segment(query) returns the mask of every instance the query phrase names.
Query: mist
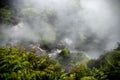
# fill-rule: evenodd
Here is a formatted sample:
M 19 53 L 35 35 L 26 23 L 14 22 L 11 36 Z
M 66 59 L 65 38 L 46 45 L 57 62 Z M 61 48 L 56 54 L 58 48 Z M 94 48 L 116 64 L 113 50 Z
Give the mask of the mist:
M 96 58 L 104 52 L 115 48 L 117 44 L 120 40 L 119 32 L 120 28 L 120 10 L 119 12 L 120 5 L 119 7 L 120 1 L 118 0 L 69 0 L 22 0 L 13 5 L 16 9 L 19 19 L 19 20 L 18 24 L 14 25 L 8 25 L 11 27 L 4 27 L 7 25 L 1 25 L 2 33 L 1 37 L 4 39 L 1 43 L 1 45 L 3 45 L 7 43 L 16 44 L 24 42 L 23 45 L 24 45 L 30 42 L 39 43 L 40 45 L 46 43 L 44 42 L 50 43 L 49 46 L 51 47 L 56 46 L 55 43 L 58 45 L 63 44 L 71 50 L 79 50 L 84 51 L 85 54 L 92 58 Z

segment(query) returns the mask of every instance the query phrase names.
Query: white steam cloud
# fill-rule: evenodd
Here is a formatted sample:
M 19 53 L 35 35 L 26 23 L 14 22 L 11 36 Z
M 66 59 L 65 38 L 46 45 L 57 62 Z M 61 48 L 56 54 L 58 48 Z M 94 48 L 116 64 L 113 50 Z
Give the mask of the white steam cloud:
M 120 27 L 119 29 L 120 24 L 119 21 L 120 15 L 120 11 L 118 11 L 120 7 L 118 1 L 114 0 L 114 4 L 112 0 L 23 0 L 21 4 L 19 3 L 17 7 L 19 8 L 18 13 L 22 14 L 19 24 L 16 25 L 9 29 L 5 29 L 4 34 L 9 36 L 12 40 L 12 42 L 17 41 L 14 43 L 23 41 L 24 40 L 30 41 L 43 43 L 44 40 L 48 42 L 53 42 L 55 41 L 59 43 L 62 41 L 69 44 L 66 46 L 74 46 L 69 48 L 79 49 L 85 51 L 89 56 L 94 57 L 98 57 L 103 51 L 108 50 L 109 50 L 115 47 L 116 43 L 120 41 L 119 33 Z

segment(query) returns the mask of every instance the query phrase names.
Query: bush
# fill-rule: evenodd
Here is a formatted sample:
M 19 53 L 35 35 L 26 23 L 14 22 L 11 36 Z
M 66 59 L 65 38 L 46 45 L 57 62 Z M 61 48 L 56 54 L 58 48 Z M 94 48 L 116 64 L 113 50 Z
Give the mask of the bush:
M 64 78 L 63 73 L 64 75 L 63 70 L 57 61 L 52 59 L 47 56 L 49 55 L 40 56 L 33 54 L 35 53 L 30 52 L 26 52 L 24 48 L 16 48 L 4 47 L 0 47 L 0 74 L 1 72 L 0 77 L 0 79 L 3 80 L 13 79 L 18 80 L 39 80 L 37 79 L 42 80 L 56 80 Z
M 86 76 L 89 75 L 88 72 L 87 68 L 83 65 L 82 64 L 78 64 L 78 65 L 73 66 L 70 71 L 70 74 L 75 74 L 75 78 L 76 80 L 80 80 L 81 78 Z
M 68 48 L 64 48 L 59 55 L 63 57 L 68 57 L 70 52 L 69 53 L 69 49 Z

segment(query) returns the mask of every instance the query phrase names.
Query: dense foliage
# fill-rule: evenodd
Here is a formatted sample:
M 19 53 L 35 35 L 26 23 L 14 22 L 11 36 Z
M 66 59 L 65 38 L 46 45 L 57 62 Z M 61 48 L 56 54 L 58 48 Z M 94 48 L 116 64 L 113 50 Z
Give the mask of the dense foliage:
M 95 70 L 92 72 L 96 72 L 94 74 L 96 77 L 97 78 L 101 80 L 120 80 L 120 45 L 118 45 L 118 47 L 112 51 L 107 52 L 106 54 L 102 55 L 96 60 L 90 60 L 88 64 L 88 67 L 93 70 Z
M 62 78 L 63 71 L 58 62 L 54 60 L 49 58 L 47 55 L 41 56 L 36 55 L 31 52 L 26 52 L 24 48 L 13 48 L 5 47 L 1 47 L 0 50 L 0 79 L 3 80 L 7 80 L 11 79 L 18 80 L 37 80 L 35 79 L 44 80 L 57 80 L 61 78 Z
M 104 55 L 100 56 L 97 60 L 91 60 L 88 62 L 88 66 L 86 66 L 82 64 L 77 64 L 70 67 L 68 72 L 64 72 L 62 65 L 60 65 L 58 61 L 50 58 L 49 57 L 48 55 L 41 56 L 37 55 L 32 52 L 28 52 L 24 49 L 26 48 L 19 47 L 15 47 L 11 48 L 10 46 L 5 46 L 7 47 L 0 47 L 0 79 L 3 80 L 11 80 L 9 79 L 16 80 L 120 80 L 120 50 L 119 48 L 120 46 L 112 51 L 108 52 Z M 66 50 L 65 48 L 63 51 Z

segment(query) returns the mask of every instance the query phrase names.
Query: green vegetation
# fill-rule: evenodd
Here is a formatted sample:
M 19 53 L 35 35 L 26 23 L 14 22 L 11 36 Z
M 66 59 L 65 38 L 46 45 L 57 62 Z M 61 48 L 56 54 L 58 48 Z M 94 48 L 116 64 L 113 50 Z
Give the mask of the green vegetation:
M 120 45 L 118 45 L 118 47 L 112 51 L 108 52 L 105 54 L 101 56 L 96 60 L 90 60 L 88 64 L 88 67 L 92 69 L 90 70 L 94 70 L 93 73 L 94 71 L 93 75 L 97 78 L 101 80 L 120 80 L 120 75 L 119 77 L 120 73 Z
M 0 23 L 7 23 L 11 20 L 12 16 L 12 11 L 10 9 L 0 8 Z
M 60 56 L 64 57 L 68 57 L 70 52 L 69 53 L 69 49 L 67 48 L 65 48 L 61 51 Z
M 51 58 L 50 59 L 48 55 L 41 56 L 37 55 L 32 52 L 28 52 L 22 47 L 10 47 L 9 45 L 5 47 L 0 47 L 0 79 L 3 80 L 40 80 L 120 80 L 120 50 L 119 48 L 120 46 L 112 51 L 108 52 L 104 55 L 100 56 L 98 59 L 94 60 L 89 60 L 88 65 L 89 66 L 85 66 L 84 64 L 78 64 L 70 66 L 68 71 L 66 72 L 65 73 L 64 69 L 60 63 L 56 60 Z M 67 53 L 69 52 L 67 48 L 66 48 L 61 52 Z M 65 58 L 67 57 L 62 57 Z
M 61 66 L 60 66 L 58 62 L 48 57 L 47 55 L 41 56 L 36 55 L 31 52 L 26 52 L 24 48 L 16 48 L 4 47 L 0 47 L 0 79 L 3 80 L 10 80 L 8 79 L 17 80 L 56 80 L 60 79 L 64 77 L 63 75 L 63 71 Z

